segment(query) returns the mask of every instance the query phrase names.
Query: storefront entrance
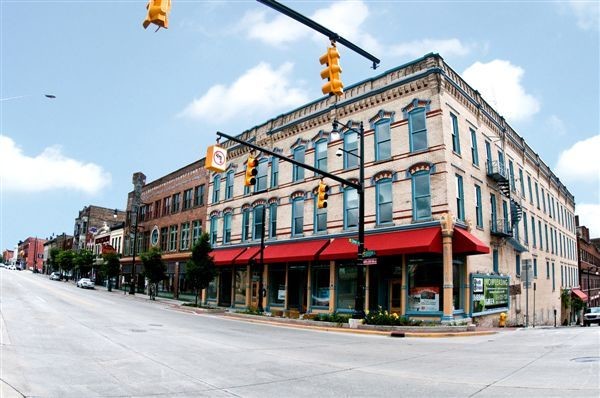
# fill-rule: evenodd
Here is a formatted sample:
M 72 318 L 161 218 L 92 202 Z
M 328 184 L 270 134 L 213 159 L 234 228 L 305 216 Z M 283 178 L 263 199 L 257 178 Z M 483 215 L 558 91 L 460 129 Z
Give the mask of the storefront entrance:
M 288 309 L 297 311 L 300 313 L 306 313 L 307 303 L 307 269 L 306 265 L 300 266 L 291 265 L 293 266 L 289 266 L 288 275 Z
M 227 307 L 231 306 L 231 299 L 232 277 L 232 270 L 221 270 L 218 280 L 219 280 L 219 298 L 218 305 L 221 306 Z
M 390 280 L 390 313 L 402 314 L 401 303 L 402 286 L 402 282 L 400 278 Z

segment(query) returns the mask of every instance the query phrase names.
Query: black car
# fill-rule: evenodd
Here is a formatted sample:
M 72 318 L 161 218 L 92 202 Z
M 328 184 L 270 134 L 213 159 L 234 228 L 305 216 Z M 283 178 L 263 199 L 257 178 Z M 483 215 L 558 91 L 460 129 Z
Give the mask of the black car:
M 600 307 L 592 307 L 587 309 L 586 310 L 584 316 L 584 326 L 589 326 L 593 323 L 599 324 L 600 326 Z

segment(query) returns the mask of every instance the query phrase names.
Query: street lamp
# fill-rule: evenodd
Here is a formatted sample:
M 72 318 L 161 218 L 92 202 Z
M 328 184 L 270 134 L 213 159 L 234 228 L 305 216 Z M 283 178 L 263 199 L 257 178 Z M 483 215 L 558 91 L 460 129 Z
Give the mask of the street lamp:
M 359 161 L 359 180 L 357 189 L 357 193 L 359 201 L 358 228 L 358 249 L 356 265 L 357 269 L 356 292 L 353 319 L 361 319 L 365 317 L 364 304 L 364 295 L 365 291 L 364 274 L 364 267 L 363 258 L 365 249 L 364 248 L 364 206 L 365 208 L 364 199 L 364 130 L 363 121 L 359 124 L 359 131 L 346 124 L 340 122 L 334 118 L 333 125 L 332 136 L 339 136 L 338 124 L 343 126 L 343 127 L 356 133 L 359 137 L 359 152 L 358 156 L 354 153 L 340 148 L 336 149 L 336 156 L 340 157 L 344 153 L 350 154 L 357 157 Z

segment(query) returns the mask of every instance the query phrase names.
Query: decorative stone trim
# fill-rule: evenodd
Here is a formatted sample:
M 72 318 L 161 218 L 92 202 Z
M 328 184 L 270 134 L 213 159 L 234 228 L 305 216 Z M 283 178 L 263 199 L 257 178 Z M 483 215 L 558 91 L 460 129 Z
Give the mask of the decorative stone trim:
M 261 198 L 262 199 L 257 199 L 256 201 L 252 203 L 251 207 L 253 208 L 258 206 L 262 206 L 267 204 L 267 201 L 265 199 Z
M 427 171 L 431 174 L 435 172 L 435 166 L 433 163 L 427 162 L 420 162 L 410 166 L 407 170 L 407 178 L 409 178 L 414 174 L 421 171 Z
M 396 173 L 392 171 L 388 170 L 384 170 L 375 174 L 371 179 L 371 184 L 374 185 L 380 180 L 389 178 L 393 180 L 391 181 L 396 181 Z
M 330 140 L 330 132 L 325 132 L 324 130 L 320 130 L 319 133 L 314 136 L 311 140 L 313 147 L 315 147 L 317 142 L 323 139 L 326 139 L 328 143 Z
M 309 141 L 301 138 L 298 138 L 290 147 L 290 148 L 292 151 L 292 153 L 294 149 L 300 146 L 305 146 L 307 145 Z
M 251 206 L 249 203 L 246 203 L 242 205 L 241 208 L 242 211 L 246 210 L 252 207 Z
M 390 124 L 394 122 L 394 118 L 395 112 L 393 111 L 386 111 L 382 109 L 378 111 L 376 115 L 372 117 L 369 121 L 371 128 L 374 128 L 374 126 L 378 121 L 388 119 L 390 120 Z
M 214 210 L 213 212 L 212 210 L 209 216 L 209 218 L 218 217 L 222 216 L 221 215 L 221 211 L 217 210 Z
M 306 199 L 306 192 L 304 191 L 299 190 L 294 192 L 290 195 L 290 199 L 293 200 L 297 198 L 301 197 L 304 199 Z
M 232 214 L 234 213 L 234 209 L 230 207 L 226 207 L 228 208 L 223 209 L 221 213 L 224 215 L 225 214 L 232 213 Z
M 269 198 L 267 202 L 269 205 L 274 203 L 278 205 L 279 203 L 279 198 L 275 197 L 271 198 Z
M 408 105 L 403 108 L 402 109 L 403 117 L 404 119 L 408 119 L 408 115 L 411 111 L 415 109 L 424 107 L 426 113 L 430 111 L 430 105 L 431 101 L 430 100 L 426 100 L 415 98 L 408 104 Z

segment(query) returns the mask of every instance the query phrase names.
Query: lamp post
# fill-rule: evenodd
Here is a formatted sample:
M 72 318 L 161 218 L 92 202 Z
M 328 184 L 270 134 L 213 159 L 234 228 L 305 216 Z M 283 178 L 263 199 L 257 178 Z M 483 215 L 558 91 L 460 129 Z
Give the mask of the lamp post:
M 135 265 L 137 238 L 138 224 L 139 206 L 135 210 L 135 217 L 133 225 L 133 239 L 132 246 L 133 244 L 132 260 L 132 264 L 131 277 L 129 295 L 135 295 L 136 274 Z M 131 212 L 130 215 L 131 218 Z
M 365 218 L 364 211 L 364 129 L 363 122 L 360 123 L 359 130 L 353 128 L 334 119 L 332 134 L 339 134 L 338 129 L 338 123 L 347 129 L 356 133 L 359 137 L 359 156 L 340 147 L 336 152 L 336 156 L 341 156 L 343 152 L 357 157 L 359 161 L 359 180 L 357 190 L 359 212 L 358 217 L 358 249 L 356 266 L 357 270 L 356 291 L 353 318 L 357 319 L 361 319 L 365 317 L 364 304 L 365 283 L 364 280 L 364 267 L 363 258 L 365 249 L 364 246 L 364 220 Z

